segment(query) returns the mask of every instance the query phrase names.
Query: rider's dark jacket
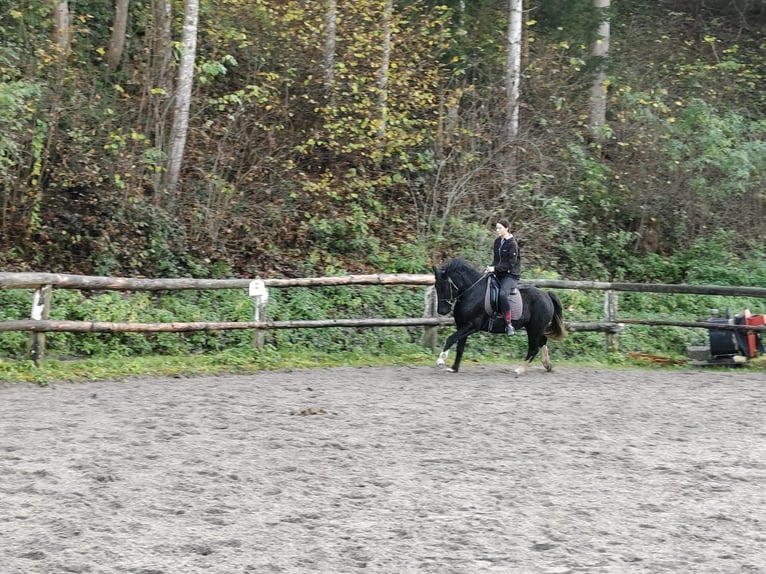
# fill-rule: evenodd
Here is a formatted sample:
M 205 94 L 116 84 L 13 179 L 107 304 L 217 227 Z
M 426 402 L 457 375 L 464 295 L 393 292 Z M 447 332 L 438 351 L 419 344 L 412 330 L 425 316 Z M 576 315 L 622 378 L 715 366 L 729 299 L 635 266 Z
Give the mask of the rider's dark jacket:
M 512 236 L 508 239 L 496 238 L 493 247 L 493 260 L 492 265 L 495 270 L 495 274 L 499 276 L 509 275 L 515 279 L 520 281 L 520 270 L 521 266 L 519 246 L 515 238 Z

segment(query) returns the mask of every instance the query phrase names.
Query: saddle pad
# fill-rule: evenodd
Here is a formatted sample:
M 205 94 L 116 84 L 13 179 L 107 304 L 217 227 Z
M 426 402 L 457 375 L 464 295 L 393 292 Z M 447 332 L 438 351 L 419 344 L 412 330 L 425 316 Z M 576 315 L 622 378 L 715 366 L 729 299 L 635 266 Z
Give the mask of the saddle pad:
M 513 290 L 510 296 L 510 306 L 512 318 L 515 320 L 520 318 L 523 312 L 523 303 L 521 291 L 517 288 Z
M 488 282 L 485 294 L 485 311 L 490 316 L 497 312 L 498 306 L 499 283 L 494 279 Z M 523 312 L 523 301 L 521 293 L 518 287 L 512 291 L 510 298 L 510 307 L 512 319 L 516 319 L 520 318 Z

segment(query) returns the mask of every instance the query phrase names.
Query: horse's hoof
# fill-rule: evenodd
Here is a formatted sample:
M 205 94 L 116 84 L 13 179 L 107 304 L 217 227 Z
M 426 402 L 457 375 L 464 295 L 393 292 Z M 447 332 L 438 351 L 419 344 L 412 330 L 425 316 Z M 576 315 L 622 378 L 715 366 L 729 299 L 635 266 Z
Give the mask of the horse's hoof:
M 546 365 L 545 368 L 546 372 L 551 372 L 553 370 L 553 366 L 551 365 Z
M 458 371 L 452 368 L 447 368 L 446 371 L 448 373 L 455 373 Z

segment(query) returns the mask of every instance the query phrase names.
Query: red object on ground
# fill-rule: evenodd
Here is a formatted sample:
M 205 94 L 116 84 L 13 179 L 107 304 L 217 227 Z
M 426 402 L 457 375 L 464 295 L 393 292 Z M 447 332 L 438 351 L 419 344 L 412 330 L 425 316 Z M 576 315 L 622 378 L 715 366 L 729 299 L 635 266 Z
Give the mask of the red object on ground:
M 766 325 L 766 315 L 751 315 L 749 309 L 744 310 L 744 321 L 745 325 L 758 326 Z M 756 332 L 747 332 L 748 356 L 750 358 L 755 357 L 758 351 Z

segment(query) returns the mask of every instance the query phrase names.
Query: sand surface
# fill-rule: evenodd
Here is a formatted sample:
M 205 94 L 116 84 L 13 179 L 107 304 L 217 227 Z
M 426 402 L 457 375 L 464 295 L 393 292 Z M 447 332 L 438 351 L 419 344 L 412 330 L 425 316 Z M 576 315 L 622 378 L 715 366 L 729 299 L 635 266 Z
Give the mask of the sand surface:
M 560 368 L 546 374 L 538 363 L 523 377 L 513 378 L 507 367 L 467 365 L 456 375 L 429 368 L 346 368 L 266 372 L 255 375 L 34 386 L 0 384 L 0 574 L 117 573 L 146 574 L 245 573 L 683 573 L 766 573 L 766 375 L 748 370 L 630 371 Z

